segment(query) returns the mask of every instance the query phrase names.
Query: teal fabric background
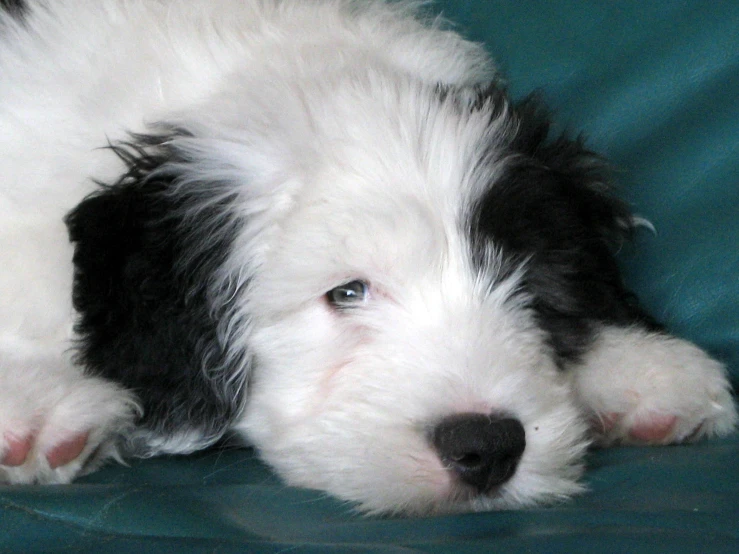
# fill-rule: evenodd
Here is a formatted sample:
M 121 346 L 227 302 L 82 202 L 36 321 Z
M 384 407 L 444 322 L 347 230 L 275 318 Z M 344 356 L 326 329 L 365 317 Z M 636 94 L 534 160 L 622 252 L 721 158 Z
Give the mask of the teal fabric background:
M 561 127 L 584 132 L 593 148 L 609 157 L 617 172 L 623 196 L 656 227 L 657 236 L 642 232 L 635 249 L 624 250 L 621 257 L 628 281 L 639 294 L 645 306 L 676 334 L 695 340 L 729 365 L 735 378 L 739 380 L 739 3 L 722 1 L 610 1 L 582 2 L 567 0 L 553 2 L 477 0 L 450 0 L 438 3 L 445 16 L 457 23 L 470 38 L 487 44 L 516 98 L 538 88 L 554 109 Z
M 694 340 L 727 363 L 739 383 L 739 2 L 622 0 L 617 2 L 446 0 L 435 5 L 467 35 L 486 44 L 497 58 L 516 98 L 538 88 L 556 112 L 560 126 L 585 131 L 593 148 L 609 156 L 617 170 L 622 193 L 657 229 L 656 237 L 645 231 L 620 254 L 627 279 L 653 313 L 678 334 Z M 667 448 L 622 448 L 592 452 L 586 481 L 591 491 L 564 505 L 532 510 L 412 519 L 362 518 L 318 492 L 286 488 L 247 450 L 211 451 L 188 457 L 139 461 L 129 468 L 111 466 L 68 487 L 0 487 L 0 551 L 137 552 L 374 552 L 381 553 L 564 552 L 739 552 L 739 440 L 736 435 L 727 439 Z

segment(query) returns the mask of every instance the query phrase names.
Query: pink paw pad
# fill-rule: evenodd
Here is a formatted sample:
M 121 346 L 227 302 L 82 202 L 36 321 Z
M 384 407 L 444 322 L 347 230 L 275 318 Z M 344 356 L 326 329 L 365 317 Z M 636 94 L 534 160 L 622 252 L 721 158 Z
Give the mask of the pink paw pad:
M 672 433 L 677 422 L 677 417 L 673 415 L 652 415 L 649 419 L 635 423 L 629 431 L 630 438 L 637 441 L 649 443 L 656 443 L 661 442 L 668 438 Z
M 0 461 L 0 464 L 11 467 L 15 467 L 23 465 L 33 445 L 33 439 L 31 435 L 19 438 L 7 432 L 4 437 L 8 447 L 4 455 Z
M 89 433 L 82 433 L 58 444 L 46 453 L 46 458 L 51 469 L 55 469 L 71 462 L 79 456 L 82 452 L 87 443 Z

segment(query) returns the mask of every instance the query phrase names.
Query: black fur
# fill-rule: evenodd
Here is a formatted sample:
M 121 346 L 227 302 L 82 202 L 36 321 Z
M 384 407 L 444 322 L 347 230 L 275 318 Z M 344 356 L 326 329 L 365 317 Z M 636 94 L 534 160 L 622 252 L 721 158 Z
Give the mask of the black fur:
M 591 342 L 599 324 L 629 325 L 638 324 L 657 330 L 660 326 L 640 308 L 635 297 L 624 285 L 614 255 L 614 249 L 630 237 L 634 228 L 629 208 L 610 191 L 608 169 L 602 158 L 585 148 L 581 138 L 571 139 L 565 136 L 550 138 L 550 117 L 536 96 L 532 96 L 510 107 L 509 115 L 514 130 L 505 154 L 508 165 L 504 175 L 494 181 L 475 207 L 471 218 L 474 258 L 482 261 L 484 248 L 492 242 L 511 263 L 509 270 L 525 262 L 527 269 L 521 291 L 529 295 L 540 325 L 547 332 L 560 363 L 577 360 Z M 494 84 L 482 97 L 496 105 L 495 117 L 502 113 L 497 106 L 506 104 L 505 93 Z
M 197 205 L 197 195 L 177 186 L 178 172 L 165 169 L 173 162 L 186 162 L 168 141 L 175 137 L 135 136 L 133 142 L 112 147 L 129 169 L 117 182 L 88 197 L 66 217 L 70 238 L 75 244 L 75 279 L 72 299 L 80 317 L 76 329 L 80 337 L 77 357 L 89 373 L 109 378 L 136 392 L 145 410 L 140 424 L 146 436 L 167 436 L 186 431 L 197 431 L 207 443 L 218 439 L 238 413 L 249 360 L 228 355 L 223 333 L 219 333 L 219 322 L 231 321 L 233 306 L 218 299 L 233 297 L 237 291 L 218 291 L 212 277 L 221 266 L 241 225 L 229 209 L 230 196 L 215 204 Z
M 5 12 L 15 19 L 22 20 L 26 15 L 28 10 L 28 6 L 25 0 L 0 0 L 0 12 Z

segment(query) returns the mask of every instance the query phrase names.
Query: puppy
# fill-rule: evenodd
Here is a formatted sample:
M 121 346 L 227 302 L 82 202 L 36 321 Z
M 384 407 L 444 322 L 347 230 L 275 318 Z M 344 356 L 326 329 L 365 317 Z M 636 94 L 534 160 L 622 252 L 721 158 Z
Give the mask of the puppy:
M 7 0 L 0 24 L 0 252 L 0 480 L 9 483 L 66 483 L 111 458 L 192 452 L 216 443 L 227 433 L 245 438 L 288 484 L 325 490 L 367 512 L 422 513 L 520 507 L 565 498 L 579 491 L 584 452 L 590 443 L 668 444 L 729 433 L 737 419 L 725 370 L 698 347 L 669 335 L 642 309 L 622 281 L 612 253 L 639 222 L 609 190 L 606 165 L 577 139 L 550 135 L 547 112 L 533 99 L 511 103 L 485 51 L 402 2 L 335 0 Z

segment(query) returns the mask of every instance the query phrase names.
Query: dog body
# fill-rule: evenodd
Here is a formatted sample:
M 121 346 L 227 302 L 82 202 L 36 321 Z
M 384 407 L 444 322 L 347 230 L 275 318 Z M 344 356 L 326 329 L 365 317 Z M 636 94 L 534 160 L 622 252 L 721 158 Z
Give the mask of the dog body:
M 338 0 L 307 2 L 283 0 L 41 0 L 21 3 L 0 20 L 0 145 L 3 169 L 0 212 L 0 480 L 13 483 L 67 482 L 110 457 L 190 452 L 213 444 L 229 432 L 245 437 L 288 483 L 327 490 L 367 511 L 408 513 L 524 506 L 577 493 L 584 451 L 593 438 L 602 443 L 669 443 L 728 433 L 737 421 L 724 368 L 692 344 L 669 336 L 641 309 L 622 283 L 610 249 L 629 234 L 636 221 L 608 191 L 606 168 L 580 141 L 548 136 L 547 116 L 534 102 L 510 103 L 484 50 L 420 16 L 411 4 Z

